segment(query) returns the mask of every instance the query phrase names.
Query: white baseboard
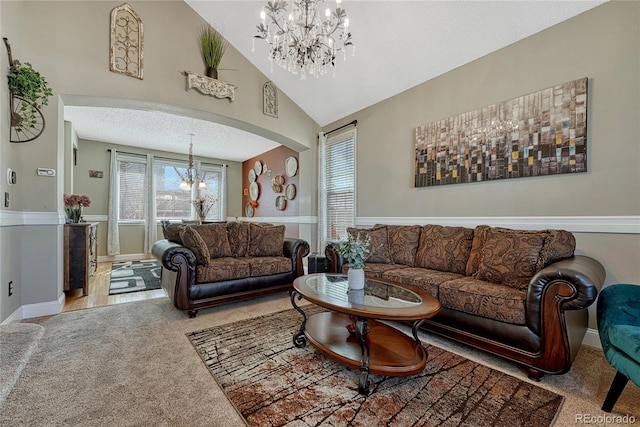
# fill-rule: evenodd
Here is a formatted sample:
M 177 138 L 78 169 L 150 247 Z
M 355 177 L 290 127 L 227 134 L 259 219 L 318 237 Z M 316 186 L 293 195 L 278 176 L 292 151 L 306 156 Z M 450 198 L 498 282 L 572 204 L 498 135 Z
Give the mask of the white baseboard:
M 17 309 L 3 321 L 0 325 L 6 325 L 12 323 L 19 322 L 23 319 L 22 310 L 22 306 L 21 306 Z
M 98 256 L 97 261 L 100 262 L 118 262 L 133 261 L 153 259 L 155 258 L 152 254 L 138 253 L 136 254 L 128 254 L 109 256 Z
M 65 298 L 65 294 L 63 293 L 58 299 L 59 300 L 54 301 L 32 304 L 22 306 L 22 311 L 23 319 L 33 318 L 38 317 L 58 314 L 61 313 L 64 306 Z
M 589 328 L 586 333 L 584 339 L 583 337 L 582 345 L 584 345 L 596 348 L 602 349 L 601 341 L 600 340 L 598 331 L 595 329 Z

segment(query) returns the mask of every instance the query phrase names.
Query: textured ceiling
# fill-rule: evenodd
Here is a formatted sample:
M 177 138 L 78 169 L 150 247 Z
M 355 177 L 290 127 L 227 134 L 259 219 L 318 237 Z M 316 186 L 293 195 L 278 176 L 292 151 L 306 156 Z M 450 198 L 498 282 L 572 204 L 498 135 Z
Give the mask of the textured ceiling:
M 252 52 L 260 10 L 267 1 L 206 1 L 186 0 L 187 4 L 222 33 L 229 42 L 322 127 L 328 124 L 561 22 L 605 2 L 603 1 L 541 1 L 519 0 L 493 1 L 402 1 L 398 0 L 376 1 L 343 0 L 342 7 L 348 12 L 356 56 L 348 54 L 345 62 L 339 60 L 334 76 L 330 73 L 320 78 L 308 77 L 305 81 L 289 73 L 267 60 L 267 46 L 262 40 L 255 40 L 255 50 Z M 180 117 L 169 120 L 161 113 L 90 107 L 65 107 L 65 120 L 72 121 L 80 138 L 141 147 L 152 145 L 156 149 L 184 153 L 188 150 L 189 133 L 194 133 L 194 155 L 241 162 L 280 145 L 260 137 L 210 122 Z

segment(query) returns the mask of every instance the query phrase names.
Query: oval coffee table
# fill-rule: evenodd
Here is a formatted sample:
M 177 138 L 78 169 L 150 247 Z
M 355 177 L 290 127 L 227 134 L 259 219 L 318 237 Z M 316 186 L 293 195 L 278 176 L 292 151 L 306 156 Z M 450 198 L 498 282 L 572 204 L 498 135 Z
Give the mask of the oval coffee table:
M 369 394 L 369 373 L 390 376 L 406 376 L 418 374 L 425 368 L 428 354 L 418 337 L 418 330 L 423 321 L 435 315 L 441 309 L 438 300 L 420 289 L 375 279 L 366 278 L 364 289 L 358 290 L 350 289 L 346 275 L 320 273 L 298 277 L 294 282 L 291 297 L 292 306 L 303 315 L 303 322 L 293 338 L 294 345 L 300 348 L 306 346 L 307 341 L 323 355 L 350 368 L 360 370 L 358 389 L 361 394 Z M 309 316 L 295 303 L 302 298 L 332 311 L 319 313 Z M 412 338 L 400 331 L 377 320 L 413 321 Z

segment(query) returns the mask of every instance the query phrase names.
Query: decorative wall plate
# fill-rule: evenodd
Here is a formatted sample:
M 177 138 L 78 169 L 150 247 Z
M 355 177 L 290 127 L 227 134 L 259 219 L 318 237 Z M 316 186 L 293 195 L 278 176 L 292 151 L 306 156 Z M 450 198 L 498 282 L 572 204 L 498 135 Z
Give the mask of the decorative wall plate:
M 245 212 L 247 217 L 253 217 L 254 215 L 254 208 L 247 203 L 245 207 Z
M 285 189 L 285 193 L 286 197 L 288 200 L 292 200 L 295 198 L 296 194 L 296 188 L 294 184 L 288 184 Z
M 284 176 L 280 175 L 278 175 L 273 179 L 275 183 L 279 185 L 283 185 L 285 182 L 285 180 Z
M 276 197 L 276 209 L 281 211 L 286 209 L 287 200 L 286 200 L 285 196 L 281 196 L 283 195 Z
M 254 165 L 254 170 L 256 174 L 256 176 L 259 176 L 262 172 L 262 165 L 260 161 L 256 161 Z
M 282 186 L 278 184 L 277 183 L 272 181 L 272 186 L 271 184 L 272 190 L 276 193 L 281 193 L 282 191 Z
M 285 168 L 287 176 L 292 177 L 296 175 L 298 168 L 298 162 L 296 158 L 294 157 L 290 157 L 286 159 L 285 164 Z
M 251 200 L 256 201 L 258 200 L 260 191 L 259 192 L 259 187 L 257 183 L 256 182 L 252 182 L 249 187 L 249 193 Z
M 252 183 L 256 181 L 256 174 L 254 170 L 255 169 L 250 169 L 249 173 L 248 174 L 249 181 Z

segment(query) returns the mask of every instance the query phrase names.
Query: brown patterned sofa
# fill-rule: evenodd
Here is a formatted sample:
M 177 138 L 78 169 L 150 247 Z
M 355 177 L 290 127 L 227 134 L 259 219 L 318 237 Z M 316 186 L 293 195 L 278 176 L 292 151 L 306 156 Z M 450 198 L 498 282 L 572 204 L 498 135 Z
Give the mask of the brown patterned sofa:
M 157 241 L 152 248 L 153 254 L 163 265 L 161 283 L 176 308 L 188 311 L 189 317 L 195 317 L 198 309 L 272 293 L 289 291 L 295 278 L 304 274 L 303 259 L 309 252 L 309 245 L 305 240 L 284 238 L 285 226 L 236 222 L 195 225 L 170 224 L 164 229 L 165 239 Z
M 562 374 L 569 370 L 588 327 L 588 311 L 605 279 L 605 270 L 599 262 L 586 256 L 574 256 L 575 238 L 571 233 L 561 230 L 524 231 L 478 225 L 475 229 L 434 225 L 416 226 L 377 225 L 370 229 L 348 229 L 349 234 L 370 235 L 373 252 L 364 268 L 367 276 L 421 288 L 438 298 L 442 306 L 439 314 L 423 323 L 424 329 L 493 353 L 523 365 L 532 379 L 540 379 L 545 373 Z M 325 251 L 334 272 L 346 272 L 349 268 L 331 243 Z

